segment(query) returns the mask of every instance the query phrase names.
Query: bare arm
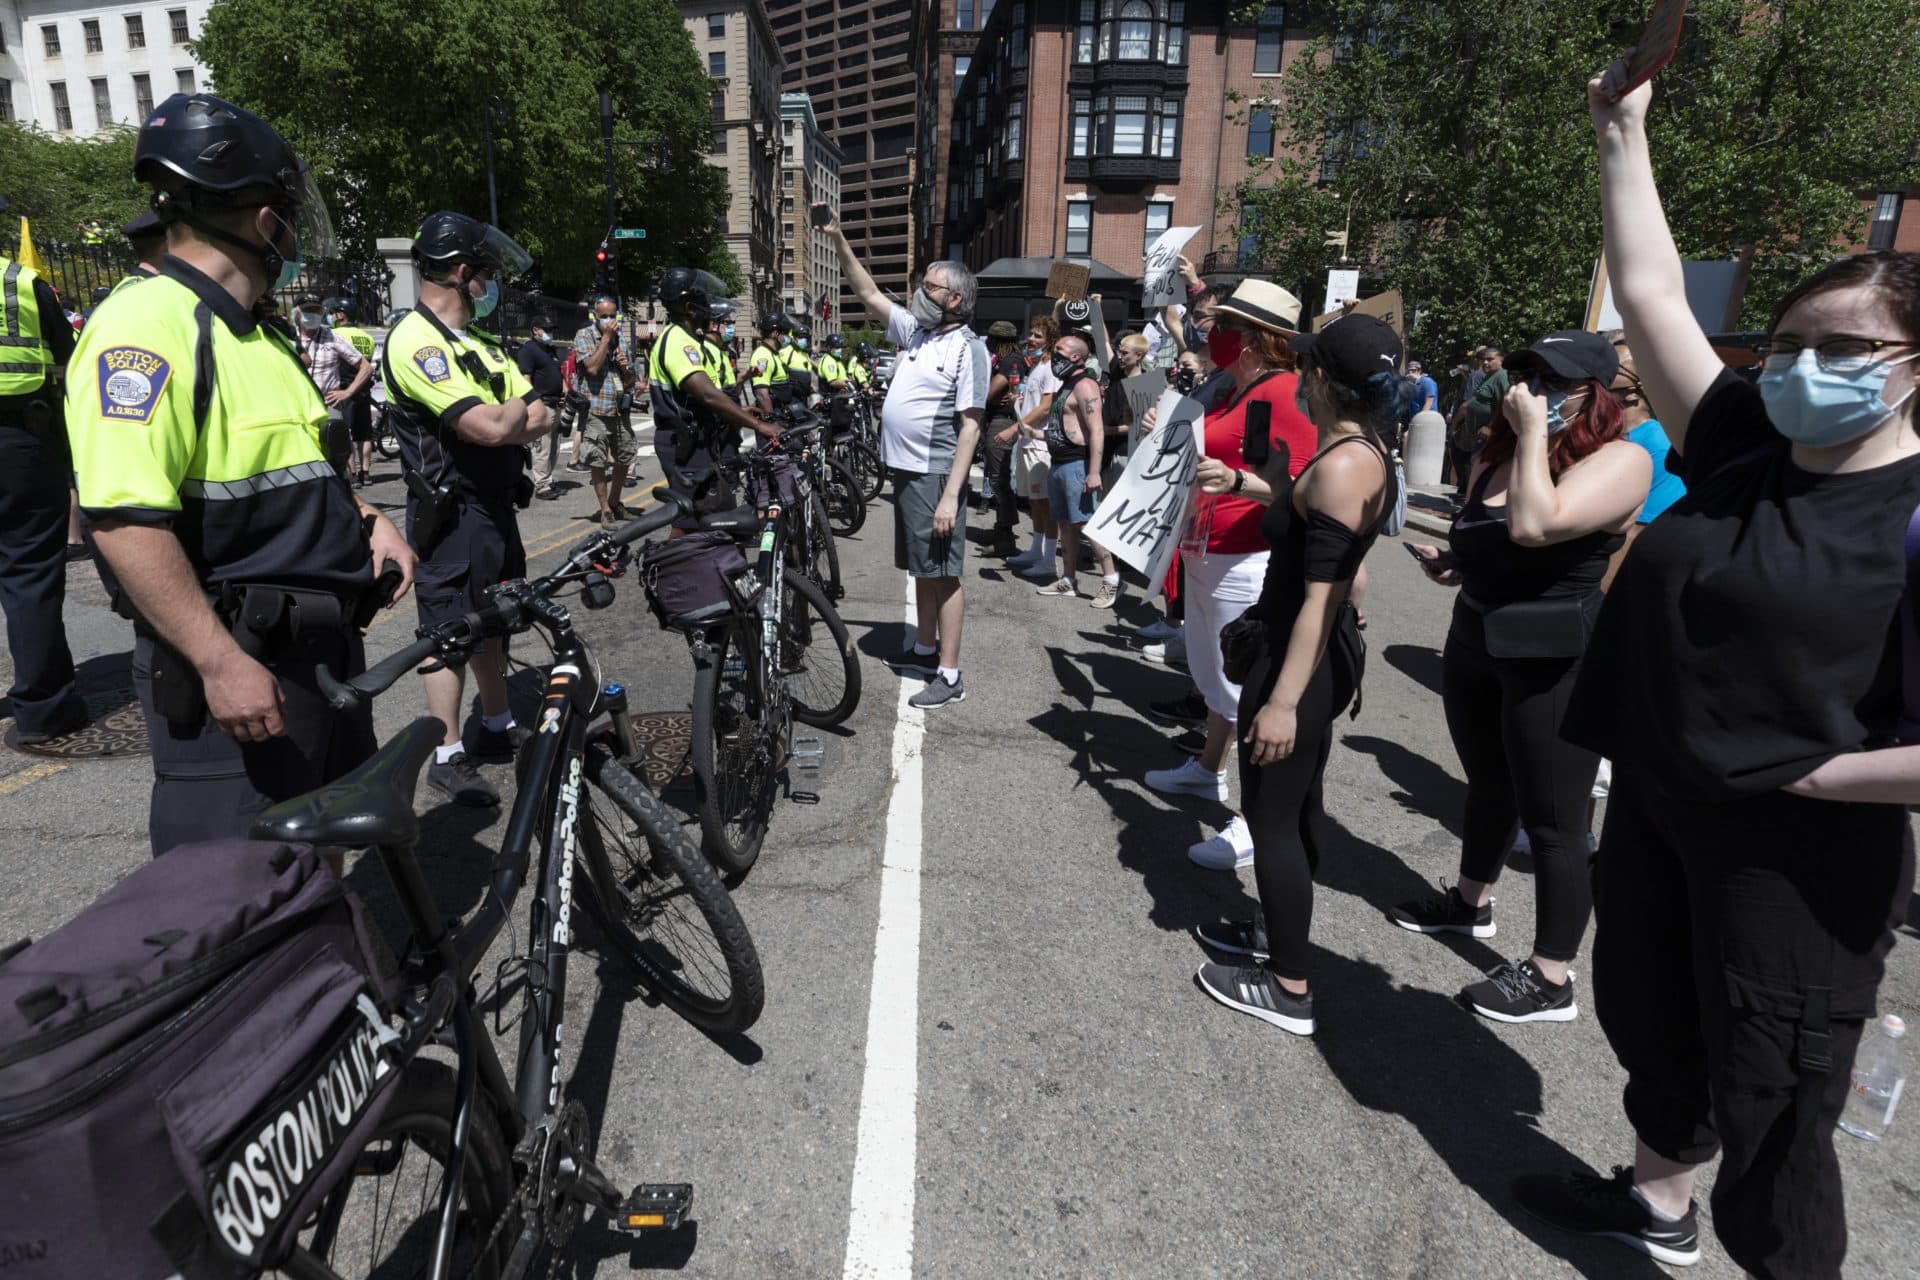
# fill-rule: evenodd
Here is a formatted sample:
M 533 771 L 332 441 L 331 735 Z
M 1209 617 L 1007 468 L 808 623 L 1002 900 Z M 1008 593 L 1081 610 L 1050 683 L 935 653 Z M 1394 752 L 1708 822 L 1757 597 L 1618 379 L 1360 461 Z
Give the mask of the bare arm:
M 1724 367 L 1689 307 L 1685 293 L 1683 269 L 1656 188 L 1644 124 L 1652 86 L 1644 83 L 1617 104 L 1607 105 L 1614 86 L 1625 79 L 1624 63 L 1617 61 L 1589 84 L 1589 106 L 1598 141 L 1605 257 L 1613 292 L 1644 387 L 1675 450 L 1685 456 L 1684 442 L 1691 415 Z
M 1042 394 L 1034 410 L 1021 419 L 1020 426 L 1035 430 L 1050 414 L 1056 393 L 1050 392 Z
M 971 463 L 981 432 L 983 413 L 978 408 L 961 411 L 954 459 L 933 517 L 933 533 L 938 537 L 950 536 L 958 522 L 959 502 L 968 480 Z
M 1799 795 L 1844 802 L 1912 805 L 1920 803 L 1920 745 L 1904 745 L 1838 755 L 1785 789 Z
M 1184 337 L 1184 325 L 1175 305 L 1169 305 L 1162 313 L 1161 323 L 1174 345 L 1177 353 L 1183 354 L 1188 350 Z
M 770 439 L 778 437 L 779 432 L 772 422 L 755 416 L 722 390 L 703 372 L 696 371 L 687 377 L 680 388 L 696 402 L 704 406 L 716 416 L 738 429 L 747 429 Z
M 1643 505 L 1651 482 L 1651 458 L 1645 450 L 1625 441 L 1613 441 L 1561 473 L 1557 483 L 1549 471 L 1545 400 L 1519 383 L 1508 392 L 1505 409 L 1515 425 L 1517 445 L 1508 480 L 1508 522 L 1511 541 L 1524 546 L 1548 546 L 1601 530 L 1623 531 Z
M 579 362 L 591 375 L 598 376 L 605 370 L 612 353 L 614 341 L 618 331 L 617 325 L 602 330 L 593 351 L 589 352 L 584 359 Z
M 1071 403 L 1081 423 L 1088 455 L 1085 489 L 1095 493 L 1101 488 L 1105 429 L 1103 422 L 1101 398 L 1090 378 L 1080 382 L 1075 389 Z
M 1111 369 L 1113 361 L 1112 351 L 1101 305 L 1101 294 L 1091 294 L 1089 300 L 1092 305 L 1091 318 L 1091 329 L 1094 353 L 1104 368 Z
M 860 299 L 869 316 L 884 329 L 890 324 L 894 304 L 881 291 L 867 270 L 859 262 L 836 216 L 826 229 L 834 242 L 841 264 L 844 281 Z
M 454 433 L 467 442 L 484 446 L 500 446 L 529 443 L 547 434 L 552 426 L 551 414 L 545 403 L 536 399 L 530 404 L 519 397 L 499 404 L 480 404 L 467 409 L 453 425 Z

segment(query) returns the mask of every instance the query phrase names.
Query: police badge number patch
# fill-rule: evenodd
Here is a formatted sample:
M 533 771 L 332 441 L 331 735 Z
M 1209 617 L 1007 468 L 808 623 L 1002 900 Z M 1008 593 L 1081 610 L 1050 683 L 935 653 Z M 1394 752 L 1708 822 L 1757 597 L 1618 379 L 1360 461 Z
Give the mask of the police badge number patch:
M 439 346 L 427 345 L 416 350 L 413 359 L 429 382 L 436 384 L 447 381 L 450 376 L 450 366 L 445 352 Z
M 121 346 L 103 350 L 98 357 L 97 368 L 101 417 L 107 420 L 143 424 L 150 422 L 171 375 L 170 362 L 154 353 L 137 347 Z

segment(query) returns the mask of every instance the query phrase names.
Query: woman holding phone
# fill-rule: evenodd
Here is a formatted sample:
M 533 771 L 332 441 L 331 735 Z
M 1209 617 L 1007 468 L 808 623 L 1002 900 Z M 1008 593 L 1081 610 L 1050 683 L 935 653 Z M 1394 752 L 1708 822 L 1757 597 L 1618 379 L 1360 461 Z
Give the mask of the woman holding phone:
M 1572 331 L 1548 335 L 1506 363 L 1514 381 L 1490 425 L 1488 441 L 1469 477 L 1467 499 L 1453 525 L 1448 562 L 1429 561 L 1432 576 L 1461 588 L 1443 655 L 1443 700 L 1448 728 L 1468 781 L 1459 880 L 1433 897 L 1400 905 L 1389 914 L 1394 923 L 1414 932 L 1494 936 L 1493 888 L 1504 866 L 1516 817 L 1532 843 L 1537 894 L 1535 938 L 1528 957 L 1501 966 L 1462 992 L 1468 1008 L 1500 1022 L 1569 1021 L 1578 1014 L 1570 968 L 1591 914 L 1587 805 L 1600 756 L 1563 739 L 1559 729 L 1601 599 L 1600 585 L 1646 497 L 1652 473 L 1648 453 L 1623 439 L 1622 408 L 1610 387 L 1619 369 L 1614 347 L 1598 334 Z
M 1908 527 L 1920 502 L 1920 437 L 1915 428 L 1916 369 L 1920 369 L 1920 254 L 1881 252 L 1842 259 L 1799 284 L 1777 308 L 1757 387 L 1725 367 L 1687 306 L 1681 263 L 1658 198 L 1645 123 L 1651 92 L 1616 63 L 1590 83 L 1608 271 L 1640 377 L 1665 429 L 1688 493 L 1640 535 L 1608 594 L 1564 731 L 1617 763 L 1595 874 L 1596 930 L 1592 974 L 1598 1018 L 1628 1076 L 1623 1103 L 1637 1142 L 1632 1163 L 1607 1180 L 1584 1174 L 1522 1178 L 1515 1196 L 1533 1215 L 1570 1231 L 1613 1238 L 1670 1263 L 1699 1257 L 1693 1189 L 1698 1166 L 1720 1155 L 1712 1196 L 1713 1228 L 1736 1265 L 1761 1278 L 1839 1276 L 1847 1239 L 1833 1132 L 1849 1090 L 1849 1070 L 1914 878 L 1907 806 L 1920 801 L 1920 744 L 1920 732 L 1902 730 L 1902 649 L 1916 644 L 1913 619 L 1901 609 L 1909 578 Z

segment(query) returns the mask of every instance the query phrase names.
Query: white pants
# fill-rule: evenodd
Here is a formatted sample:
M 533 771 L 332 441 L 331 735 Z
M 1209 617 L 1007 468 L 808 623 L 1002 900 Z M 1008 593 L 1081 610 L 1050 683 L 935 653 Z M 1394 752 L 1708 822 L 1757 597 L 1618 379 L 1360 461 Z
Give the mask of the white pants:
M 1241 687 L 1228 682 L 1223 671 L 1219 640 L 1221 630 L 1259 600 L 1270 553 L 1263 551 L 1241 554 L 1210 553 L 1205 555 L 1181 552 L 1186 572 L 1185 622 L 1186 650 L 1190 674 L 1209 710 L 1235 724 Z

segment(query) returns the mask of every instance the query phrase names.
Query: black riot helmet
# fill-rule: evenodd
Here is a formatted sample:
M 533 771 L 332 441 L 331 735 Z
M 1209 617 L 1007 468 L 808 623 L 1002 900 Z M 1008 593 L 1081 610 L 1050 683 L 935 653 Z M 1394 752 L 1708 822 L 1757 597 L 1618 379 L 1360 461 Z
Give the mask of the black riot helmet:
M 458 212 L 444 210 L 429 215 L 422 223 L 412 249 L 412 257 L 425 268 L 444 276 L 455 264 L 465 263 L 492 272 L 496 276 L 516 276 L 525 273 L 532 265 L 531 256 L 514 241 L 492 225 Z
M 871 344 L 863 341 L 856 347 L 856 353 L 861 360 L 871 361 L 876 358 L 877 352 Z
M 762 334 L 775 335 L 784 332 L 791 332 L 793 325 L 786 315 L 778 310 L 762 312 L 758 321 L 758 328 Z
M 735 316 L 735 309 L 732 303 L 725 299 L 710 299 L 710 322 L 721 323 L 733 320 Z
M 844 349 L 846 344 L 843 336 L 839 334 L 832 334 L 825 337 L 822 341 L 825 348 L 836 350 Z
M 658 280 L 655 292 L 658 299 L 673 316 L 686 318 L 700 328 L 710 322 L 712 297 L 724 292 L 724 284 L 709 273 L 695 268 L 676 266 L 665 271 Z
M 344 297 L 337 296 L 327 299 L 322 305 L 322 310 L 329 317 L 335 314 L 345 314 L 351 322 L 352 315 L 352 308 L 349 300 Z

